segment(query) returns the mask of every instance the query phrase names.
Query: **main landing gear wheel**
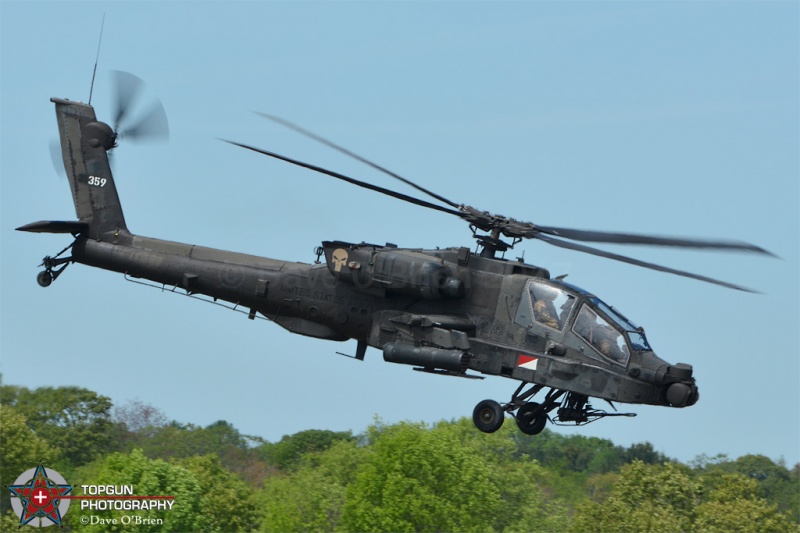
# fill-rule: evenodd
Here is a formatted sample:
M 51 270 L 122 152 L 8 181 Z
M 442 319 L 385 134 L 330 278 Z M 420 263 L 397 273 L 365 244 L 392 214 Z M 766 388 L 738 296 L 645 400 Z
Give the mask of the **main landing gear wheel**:
M 515 417 L 517 425 L 522 432 L 529 435 L 536 435 L 542 432 L 548 419 L 547 415 L 541 405 L 535 402 L 530 402 L 519 408 Z
M 481 431 L 487 433 L 493 433 L 500 429 L 504 421 L 504 411 L 501 405 L 497 402 L 493 400 L 482 400 L 475 408 L 473 412 L 473 421 L 476 427 Z

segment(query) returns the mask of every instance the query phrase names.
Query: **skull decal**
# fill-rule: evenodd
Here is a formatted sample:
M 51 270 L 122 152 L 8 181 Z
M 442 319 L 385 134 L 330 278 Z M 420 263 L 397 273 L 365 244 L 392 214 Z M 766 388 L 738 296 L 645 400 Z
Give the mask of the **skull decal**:
M 346 264 L 348 257 L 348 253 L 346 249 L 339 248 L 334 251 L 332 255 L 332 261 L 334 265 L 334 272 L 340 272 L 342 267 Z

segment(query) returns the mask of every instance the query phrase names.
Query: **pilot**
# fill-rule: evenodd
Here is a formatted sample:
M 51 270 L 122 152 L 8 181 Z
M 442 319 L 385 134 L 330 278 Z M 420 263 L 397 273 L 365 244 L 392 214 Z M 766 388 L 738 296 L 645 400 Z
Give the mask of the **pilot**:
M 537 299 L 533 306 L 534 319 L 538 322 L 546 326 L 556 329 L 560 329 L 558 314 L 552 301 L 557 297 L 556 291 L 546 287 L 541 287 L 536 290 Z
M 575 332 L 586 340 L 592 343 L 592 331 L 595 321 L 592 313 L 588 311 L 586 306 L 584 305 L 581 309 L 575 322 L 574 329 Z
M 607 326 L 602 326 L 598 328 L 598 348 L 604 355 L 617 361 L 623 360 L 624 356 L 619 347 L 618 342 L 620 334 L 615 330 Z

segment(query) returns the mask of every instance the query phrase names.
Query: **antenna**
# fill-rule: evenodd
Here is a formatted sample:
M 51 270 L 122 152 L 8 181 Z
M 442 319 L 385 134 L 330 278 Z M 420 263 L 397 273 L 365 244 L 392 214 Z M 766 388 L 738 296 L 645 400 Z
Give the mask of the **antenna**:
M 102 41 L 103 32 L 104 26 L 105 14 L 104 12 L 103 17 L 101 24 L 101 29 L 100 36 L 97 49 L 96 60 L 94 66 L 91 84 L 90 89 L 90 94 L 88 104 L 91 105 L 91 102 L 93 90 L 93 85 L 95 80 L 97 65 L 98 65 L 100 49 Z

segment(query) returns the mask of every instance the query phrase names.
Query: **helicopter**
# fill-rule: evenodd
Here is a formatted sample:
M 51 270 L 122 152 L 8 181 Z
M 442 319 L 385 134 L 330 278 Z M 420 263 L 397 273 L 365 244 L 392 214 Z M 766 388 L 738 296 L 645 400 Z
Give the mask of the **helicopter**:
M 450 200 L 286 120 L 262 113 L 263 117 L 320 142 L 410 186 L 431 199 L 424 200 L 240 142 L 224 142 L 413 204 L 460 218 L 467 223 L 477 244 L 476 249 L 460 246 L 432 250 L 332 240 L 320 243 L 314 264 L 269 258 L 140 236 L 128 230 L 108 158 L 124 139 L 142 135 L 162 136 L 169 131 L 161 104 L 138 124 L 123 128 L 131 106 L 141 91 L 142 81 L 131 74 L 118 73 L 117 111 L 112 125 L 99 121 L 91 104 L 53 97 L 60 140 L 60 154 L 75 204 L 77 221 L 37 221 L 16 229 L 27 232 L 71 234 L 74 240 L 56 255 L 44 257 L 36 282 L 48 288 L 72 262 L 125 274 L 126 279 L 213 302 L 276 323 L 292 333 L 334 341 L 356 340 L 355 360 L 364 360 L 368 346 L 381 351 L 386 362 L 412 366 L 415 371 L 462 378 L 504 377 L 520 382 L 508 401 L 483 400 L 473 408 L 473 422 L 482 433 L 498 431 L 510 413 L 523 434 L 538 435 L 548 424 L 583 425 L 608 416 L 636 416 L 616 411 L 615 403 L 645 404 L 681 408 L 696 404 L 700 395 L 691 364 L 671 364 L 655 354 L 643 329 L 591 292 L 551 275 L 545 268 L 503 258 L 506 251 L 527 239 L 751 293 L 742 286 L 597 249 L 580 242 L 594 242 L 772 254 L 759 246 L 739 241 L 667 237 L 543 226 L 484 211 Z M 590 400 L 607 401 L 613 412 L 593 408 Z

